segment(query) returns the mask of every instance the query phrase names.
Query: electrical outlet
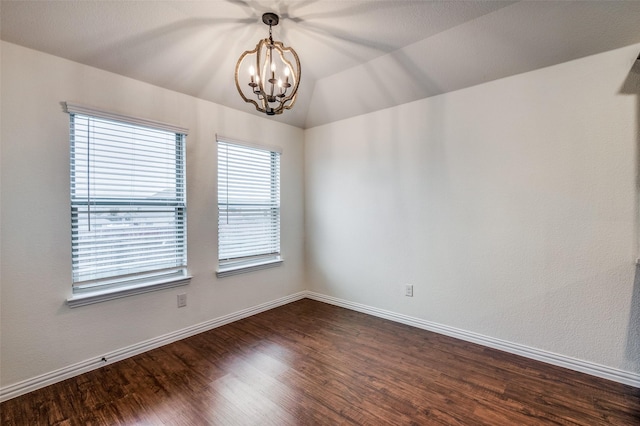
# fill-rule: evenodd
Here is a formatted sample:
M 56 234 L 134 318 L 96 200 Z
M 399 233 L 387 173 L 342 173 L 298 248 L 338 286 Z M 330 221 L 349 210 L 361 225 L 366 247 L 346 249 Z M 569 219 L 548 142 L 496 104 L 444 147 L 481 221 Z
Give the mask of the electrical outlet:
M 413 285 L 409 284 L 406 284 L 405 287 L 405 296 L 409 297 L 413 297 Z
M 178 294 L 177 297 L 177 308 L 184 307 L 187 305 L 187 296 L 184 292 L 183 294 Z

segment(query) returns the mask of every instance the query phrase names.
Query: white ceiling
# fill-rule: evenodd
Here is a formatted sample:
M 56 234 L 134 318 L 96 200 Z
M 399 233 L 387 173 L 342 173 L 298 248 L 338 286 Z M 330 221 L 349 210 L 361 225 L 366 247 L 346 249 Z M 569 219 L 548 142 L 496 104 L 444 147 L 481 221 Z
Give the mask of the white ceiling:
M 116 1 L 17 1 L 1 0 L 0 37 L 4 40 L 259 115 L 251 104 L 244 104 L 237 92 L 233 79 L 235 63 L 242 52 L 254 48 L 259 39 L 266 37 L 269 28 L 261 22 L 261 14 L 272 10 L 281 16 L 280 26 L 274 27 L 274 38 L 297 50 L 302 66 L 302 81 L 297 103 L 293 109 L 271 119 L 306 128 L 400 104 L 640 42 L 640 1 L 519 1 L 304 0 Z

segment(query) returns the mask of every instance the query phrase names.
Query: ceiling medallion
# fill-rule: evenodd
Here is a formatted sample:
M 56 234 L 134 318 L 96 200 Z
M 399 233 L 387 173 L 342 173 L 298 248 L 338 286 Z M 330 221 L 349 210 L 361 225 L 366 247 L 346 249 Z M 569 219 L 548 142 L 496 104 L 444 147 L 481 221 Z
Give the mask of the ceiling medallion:
M 281 114 L 285 109 L 291 109 L 295 102 L 300 81 L 301 69 L 299 58 L 293 48 L 285 47 L 281 41 L 273 41 L 272 34 L 272 26 L 278 25 L 279 17 L 274 13 L 264 13 L 261 20 L 269 27 L 269 37 L 259 41 L 254 50 L 244 52 L 240 57 L 235 67 L 235 83 L 239 93 L 245 102 L 254 104 L 258 111 L 271 115 Z M 240 80 L 240 74 L 244 81 L 244 85 Z

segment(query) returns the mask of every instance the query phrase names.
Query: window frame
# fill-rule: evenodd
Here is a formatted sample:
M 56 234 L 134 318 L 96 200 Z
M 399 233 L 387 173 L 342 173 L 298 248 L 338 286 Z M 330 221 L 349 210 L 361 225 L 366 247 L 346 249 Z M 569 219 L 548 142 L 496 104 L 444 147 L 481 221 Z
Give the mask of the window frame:
M 281 246 L 281 199 L 280 195 L 281 181 L 280 182 L 282 149 L 278 147 L 244 141 L 223 136 L 216 134 L 216 150 L 218 158 L 217 165 L 217 185 L 218 227 L 217 231 L 218 267 L 215 274 L 219 278 L 278 266 L 282 265 L 283 261 Z M 225 177 L 221 171 L 221 158 L 220 154 L 221 144 L 237 146 L 241 149 L 269 152 L 272 159 L 270 172 L 272 181 L 272 185 L 270 189 L 271 194 L 277 194 L 277 219 L 276 230 L 274 234 L 277 238 L 277 252 L 267 252 L 253 255 L 247 257 L 243 256 L 221 259 L 221 222 L 223 215 L 228 212 L 229 206 L 237 203 L 229 203 L 229 198 L 223 203 L 220 192 L 222 187 L 221 182 Z M 273 156 L 277 156 L 277 170 L 273 169 L 274 165 Z M 222 204 L 226 206 L 227 210 L 221 209 Z M 274 189 L 273 185 L 278 185 Z
M 67 300 L 67 305 L 72 308 L 153 291 L 187 285 L 192 277 L 187 274 L 187 226 L 186 181 L 186 138 L 188 130 L 177 126 L 105 111 L 69 102 L 63 102 L 64 111 L 69 114 L 69 125 L 75 124 L 75 116 L 83 116 L 118 123 L 123 125 L 175 133 L 176 141 L 176 189 L 183 195 L 172 202 L 165 203 L 165 208 L 173 210 L 177 216 L 176 223 L 179 227 L 176 236 L 176 246 L 180 246 L 181 251 L 177 258 L 182 257 L 181 261 L 173 267 L 150 269 L 136 272 L 82 280 L 77 278 L 76 266 L 72 265 L 73 276 L 72 294 Z M 69 130 L 70 155 L 71 213 L 72 227 L 74 219 L 74 210 L 83 203 L 73 199 L 74 191 L 74 175 L 75 159 L 73 135 L 71 126 Z M 133 207 L 142 205 L 132 197 L 128 201 Z M 72 251 L 78 247 L 77 242 L 71 241 Z M 152 202 L 148 208 L 156 207 Z M 76 231 L 72 229 L 72 237 Z

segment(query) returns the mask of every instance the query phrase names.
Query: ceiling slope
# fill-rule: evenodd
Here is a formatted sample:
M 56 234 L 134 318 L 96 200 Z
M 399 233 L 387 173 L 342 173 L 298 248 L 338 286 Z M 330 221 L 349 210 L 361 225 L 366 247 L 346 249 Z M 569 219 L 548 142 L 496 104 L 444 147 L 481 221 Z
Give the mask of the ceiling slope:
M 280 25 L 274 28 L 274 37 L 295 48 L 299 55 L 303 69 L 299 98 L 293 109 L 271 119 L 306 128 L 373 111 L 640 42 L 640 1 L 599 2 L 531 1 L 439 1 L 379 0 L 241 1 L 237 0 L 113 2 L 107 1 L 20 1 L 2 0 L 0 4 L 0 37 L 4 40 L 258 115 L 253 106 L 242 101 L 236 91 L 233 76 L 236 60 L 244 50 L 252 49 L 267 33 L 267 27 L 260 22 L 262 13 L 273 10 L 282 17 Z

